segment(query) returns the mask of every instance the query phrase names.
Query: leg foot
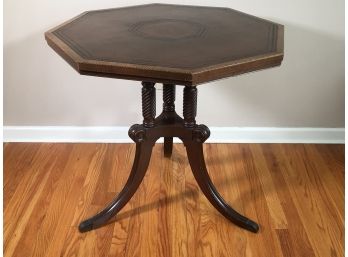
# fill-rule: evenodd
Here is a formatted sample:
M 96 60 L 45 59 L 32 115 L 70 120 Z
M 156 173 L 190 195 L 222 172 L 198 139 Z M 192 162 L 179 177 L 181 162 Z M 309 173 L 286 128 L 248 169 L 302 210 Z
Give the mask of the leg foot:
M 173 142 L 173 137 L 164 137 L 164 156 L 170 158 L 172 154 Z
M 185 142 L 185 147 L 186 145 L 188 159 L 195 178 L 199 186 L 207 198 L 216 209 L 224 216 L 232 222 L 237 225 L 243 228 L 252 232 L 257 233 L 259 229 L 258 224 L 251 220 L 243 216 L 237 212 L 231 207 L 227 204 L 217 191 L 210 178 L 206 168 L 203 153 L 203 147 L 201 142 L 190 140 L 189 142 Z
M 136 144 L 136 150 L 135 157 L 132 169 L 129 177 L 124 187 L 117 197 L 103 210 L 94 216 L 80 223 L 79 228 L 79 232 L 86 232 L 99 227 L 107 223 L 107 221 L 117 214 L 131 198 L 139 186 L 144 177 L 150 160 L 152 149 L 154 143 L 152 142 L 144 141 Z
M 93 229 L 93 222 L 90 220 L 86 220 L 80 223 L 78 228 L 81 233 L 87 232 Z

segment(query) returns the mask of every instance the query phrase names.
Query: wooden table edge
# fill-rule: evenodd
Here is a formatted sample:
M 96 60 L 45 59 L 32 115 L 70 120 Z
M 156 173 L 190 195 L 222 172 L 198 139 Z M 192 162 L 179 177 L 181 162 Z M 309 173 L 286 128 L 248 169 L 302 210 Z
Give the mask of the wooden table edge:
M 278 24 L 278 38 L 276 52 L 266 54 L 243 59 L 235 61 L 231 61 L 205 67 L 192 69 L 183 69 L 167 67 L 112 62 L 96 60 L 88 60 L 83 58 L 73 50 L 66 43 L 52 33 L 57 29 L 87 13 L 87 11 L 50 30 L 45 33 L 45 38 L 49 46 L 74 68 L 78 72 L 83 75 L 106 77 L 140 81 L 149 81 L 159 83 L 174 83 L 178 85 L 187 85 L 194 86 L 216 80 L 225 78 L 280 65 L 283 59 L 283 53 L 284 43 L 283 41 L 284 29 L 283 25 Z

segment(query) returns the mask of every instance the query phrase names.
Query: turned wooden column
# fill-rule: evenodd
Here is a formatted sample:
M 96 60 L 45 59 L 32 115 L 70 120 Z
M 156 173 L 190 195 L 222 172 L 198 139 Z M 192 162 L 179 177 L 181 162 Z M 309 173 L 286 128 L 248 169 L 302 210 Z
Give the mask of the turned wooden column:
M 175 110 L 175 106 L 174 101 L 175 103 L 175 97 L 176 89 L 174 84 L 163 84 L 163 112 L 174 112 Z
M 151 82 L 142 82 L 143 87 L 142 88 L 142 112 L 144 120 L 143 121 L 143 125 L 146 127 L 152 127 L 155 125 L 156 105 L 156 97 L 155 86 L 154 88 L 155 83 Z
M 163 113 L 171 113 L 175 112 L 175 99 L 176 89 L 174 84 L 163 84 Z M 173 143 L 173 137 L 164 137 L 164 156 L 167 157 L 171 157 L 172 153 Z
M 197 124 L 195 119 L 197 112 L 197 88 L 193 86 L 185 86 L 184 91 L 183 108 L 184 126 L 187 127 L 193 127 Z

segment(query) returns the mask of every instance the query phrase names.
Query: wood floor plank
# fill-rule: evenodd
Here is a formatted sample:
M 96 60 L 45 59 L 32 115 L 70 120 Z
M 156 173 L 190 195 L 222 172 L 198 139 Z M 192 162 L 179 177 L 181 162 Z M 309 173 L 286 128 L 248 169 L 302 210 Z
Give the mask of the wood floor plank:
M 16 222 L 16 226 L 14 230 L 10 232 L 15 236 L 10 237 L 12 238 L 11 239 L 6 246 L 5 253 L 6 255 L 11 256 L 13 253 L 20 239 L 21 238 L 26 227 L 25 226 L 28 222 L 34 208 L 37 203 L 41 193 L 42 193 L 44 187 L 47 182 L 50 173 L 48 172 L 47 172 L 42 179 L 41 182 L 32 198 L 26 207 L 25 210 L 21 216 L 21 218 Z M 8 231 L 7 229 L 6 232 Z
M 41 144 L 18 144 L 14 143 L 12 144 L 7 144 L 6 151 L 4 148 L 4 155 L 6 152 L 6 158 L 4 158 L 4 165 L 3 188 L 6 193 L 3 198 L 4 204 L 4 208 L 5 210 L 14 193 L 17 188 L 23 179 L 27 176 L 31 176 L 30 168 L 38 150 L 39 150 Z
M 88 208 L 93 205 L 97 205 L 108 204 L 107 199 L 104 192 L 100 192 L 100 188 L 98 187 L 98 183 L 101 184 L 100 182 L 105 182 L 98 179 L 101 177 L 104 177 L 110 171 L 104 171 L 105 163 L 108 162 L 108 158 L 111 150 L 110 146 L 107 151 L 106 145 L 101 145 L 101 147 L 97 150 L 92 158 L 86 171 L 85 179 L 82 188 L 82 193 L 78 197 L 78 203 L 74 209 L 74 215 L 70 226 L 78 226 L 81 221 L 95 214 Z M 104 202 L 98 203 L 93 202 L 95 195 L 97 195 L 100 194 L 100 196 Z
M 320 188 L 318 188 L 314 181 L 312 181 L 308 175 L 308 172 L 312 172 L 310 166 L 306 165 L 307 161 L 303 145 L 287 145 L 282 147 L 284 150 L 282 154 L 286 157 L 286 162 L 288 166 L 284 174 L 290 190 L 290 193 L 299 212 L 302 222 L 307 233 L 312 246 L 317 256 L 332 256 L 333 252 L 337 256 L 344 256 L 340 249 L 343 249 L 342 244 L 337 238 L 342 238 L 342 233 L 343 227 L 340 228 L 336 226 L 336 221 L 331 218 L 319 192 Z M 303 172 L 294 172 L 299 170 Z
M 53 167 L 54 163 L 56 149 L 51 145 L 47 144 L 41 146 L 34 156 L 35 161 L 32 165 L 28 165 L 31 172 L 26 172 L 21 183 L 19 184 L 14 193 L 12 199 L 8 204 L 4 212 L 4 249 L 6 254 L 11 255 L 15 249 L 16 245 L 23 233 L 31 215 L 47 182 L 48 177 Z M 10 240 L 8 240 L 10 234 L 13 235 Z M 50 152 L 54 155 L 48 153 Z
M 288 224 L 288 229 L 284 229 L 276 230 L 282 248 L 283 256 L 303 256 L 314 257 L 315 255 L 302 222 L 297 209 L 294 203 L 287 184 L 283 175 L 288 167 L 286 163 L 286 156 L 281 154 L 281 145 L 276 144 L 274 145 L 262 145 L 262 151 L 265 158 L 275 185 L 275 189 L 278 193 L 279 198 L 283 208 Z M 291 251 L 288 253 L 288 247 L 291 246 Z
M 275 229 L 285 229 L 288 227 L 283 208 L 282 207 L 271 175 L 266 162 L 263 155 L 261 145 L 250 145 L 251 152 L 255 165 L 255 170 L 257 173 L 261 183 L 262 188 L 266 201 L 272 220 L 272 224 Z
M 308 155 L 308 159 L 307 163 L 311 165 L 312 170 L 309 174 L 312 180 L 316 182 L 318 188 L 324 190 L 320 190 L 321 197 L 322 197 L 328 208 L 331 212 L 335 219 L 341 219 L 340 221 L 342 224 L 344 217 L 343 218 L 344 208 L 344 187 L 342 187 L 342 182 L 338 183 L 335 177 L 336 173 L 341 173 L 337 172 L 331 171 L 332 167 L 325 165 L 325 161 L 320 154 L 315 146 L 309 145 L 305 147 L 305 151 Z
M 137 257 L 141 255 L 139 241 L 140 243 L 140 237 L 142 220 L 140 215 L 142 211 L 141 206 L 143 194 L 142 189 L 143 191 L 143 182 L 139 187 L 137 191 L 131 199 L 128 204 L 131 208 L 131 219 L 129 220 L 128 229 L 128 234 L 127 239 L 125 245 L 125 256 Z
M 211 242 L 218 242 L 218 234 L 216 226 L 216 211 L 205 196 L 201 190 L 197 187 L 198 193 L 197 191 L 198 196 L 197 201 L 198 199 L 198 213 L 195 214 L 200 216 L 199 221 L 197 225 L 199 230 L 196 236 L 198 243 L 197 252 L 197 256 L 201 256 L 208 257 L 216 256 L 217 252 L 217 244 Z M 206 151 L 209 146 L 204 146 L 204 155 L 207 156 Z M 197 183 L 193 178 L 190 183 Z M 208 171 L 209 174 L 209 168 Z
M 35 235 L 32 252 L 27 254 L 27 256 L 56 256 L 60 254 L 64 241 L 63 239 L 66 235 L 73 219 L 74 209 L 77 204 L 78 198 L 80 195 L 83 184 L 84 184 L 86 172 L 94 155 L 97 151 L 97 145 L 92 144 L 82 147 L 79 145 L 74 146 L 61 177 L 61 179 L 57 188 L 52 196 L 51 201 L 46 211 L 46 214 L 42 222 L 40 232 Z
M 103 185 L 102 182 L 107 181 L 109 178 L 108 177 L 112 171 L 112 156 L 114 149 L 114 145 L 107 146 L 106 144 L 102 144 L 93 157 L 88 168 L 85 181 L 82 188 L 82 192 L 78 201 L 78 205 L 75 209 L 75 214 L 71 225 L 76 228 L 81 221 L 95 214 L 103 208 L 103 206 L 94 203 L 92 199 L 95 199 L 96 195 L 100 195 L 100 198 L 104 201 L 103 205 L 108 203 L 107 194 L 107 188 L 104 183 L 104 191 L 98 185 L 98 183 Z M 92 233 L 87 233 L 80 239 L 80 245 L 88 247 L 80 247 L 77 251 L 77 256 L 107 256 L 111 243 L 113 228 L 113 223 L 108 226 L 92 231 Z M 95 247 L 89 247 L 92 243 Z M 101 179 L 99 178 L 105 178 L 106 176 L 108 179 Z M 73 233 L 77 233 L 76 229 Z M 64 252 L 64 247 L 61 248 Z
M 115 153 L 115 157 L 120 159 L 117 160 L 118 165 L 115 165 L 112 174 L 110 181 L 109 187 L 109 191 L 114 193 L 115 197 L 119 193 L 125 184 L 132 167 L 132 163 L 135 153 L 135 149 L 134 145 L 122 144 L 118 145 Z M 136 214 L 132 211 L 130 203 L 126 205 L 122 210 L 117 216 L 115 220 L 114 230 L 113 231 L 111 245 L 108 256 L 115 257 L 121 257 L 125 256 L 126 246 L 128 235 L 130 233 L 129 226 L 129 220 L 133 217 L 129 214 Z
M 324 161 L 325 162 L 325 166 L 330 168 L 330 172 L 334 175 L 334 179 L 335 178 L 339 188 L 344 188 L 345 175 L 344 168 L 345 162 L 344 145 L 333 145 L 329 144 L 331 145 L 315 145 L 319 154 L 320 154 Z
M 51 154 L 57 159 L 53 161 L 52 170 L 44 170 L 44 172 L 50 171 L 49 177 L 47 182 L 33 211 L 29 221 L 26 225 L 25 229 L 21 238 L 17 245 L 13 256 L 23 256 L 24 252 L 26 254 L 31 252 L 36 235 L 41 229 L 42 221 L 46 215 L 46 211 L 51 202 L 52 196 L 61 180 L 62 172 L 70 155 L 72 149 L 72 145 L 66 144 L 55 144 L 54 146 L 57 150 L 55 155 Z M 30 234 L 32 236 L 26 236 Z
M 294 248 L 294 243 L 293 239 L 290 234 L 288 230 L 289 229 L 276 229 L 277 234 L 281 245 L 282 251 L 284 257 L 291 257 L 300 256 L 302 255 L 296 255 L 299 253 L 294 251 L 295 247 Z M 304 255 L 302 256 L 307 256 L 308 255 Z
M 87 153 L 88 160 L 85 156 L 82 157 L 78 156 L 78 160 L 86 161 L 86 166 L 78 170 L 76 178 L 70 190 L 70 194 L 74 196 L 68 198 L 64 207 L 69 206 L 69 211 L 67 211 L 66 217 L 60 217 L 59 224 L 56 229 L 53 240 L 56 247 L 54 249 L 53 247 L 47 252 L 47 256 L 55 256 L 58 254 L 62 254 L 63 250 L 64 242 L 70 227 L 75 226 L 74 222 L 74 218 L 76 211 L 74 212 L 76 205 L 77 209 L 81 203 L 88 202 L 89 198 L 84 196 L 89 195 L 83 192 L 94 191 L 89 189 L 89 187 L 95 188 L 91 181 L 85 182 L 91 178 L 96 177 L 96 173 L 100 172 L 100 167 L 103 162 L 103 159 L 106 148 L 106 144 L 91 144 L 91 150 L 96 154 L 90 155 Z M 99 251 L 100 247 L 97 240 L 93 241 L 95 246 L 93 249 L 94 255 L 88 255 L 91 256 L 98 256 Z M 83 238 L 83 244 L 93 235 L 101 231 L 92 231 L 94 232 L 88 235 Z M 79 150 L 83 151 L 82 145 L 79 145 Z M 83 187 L 88 184 L 88 188 Z M 85 197 L 81 201 L 81 196 Z M 105 230 L 109 230 L 113 228 L 108 228 Z M 79 253 L 80 257 L 82 255 Z M 108 247 L 110 246 L 108 243 Z
M 211 205 L 199 188 L 193 176 L 188 162 L 184 145 L 174 144 L 172 158 L 163 158 L 163 144 L 155 144 L 147 175 L 133 198 L 107 226 L 82 234 L 77 229 L 79 222 L 104 208 L 120 191 L 128 178 L 135 152 L 134 144 L 73 144 L 7 143 L 4 152 L 4 253 L 6 257 L 39 256 L 93 256 L 142 257 L 146 256 L 189 257 L 213 256 L 282 257 L 296 256 L 317 257 L 328 256 L 337 257 L 344 256 L 344 145 L 262 144 L 208 144 L 203 147 L 209 174 L 216 187 L 225 200 L 236 210 L 259 223 L 261 228 L 258 234 L 251 233 L 232 224 Z
M 282 257 L 282 253 L 280 243 L 274 229 L 272 229 L 272 217 L 268 208 L 266 196 L 269 192 L 264 192 L 262 185 L 262 183 L 257 171 L 257 166 L 258 164 L 253 158 L 251 149 L 249 145 L 245 144 L 246 145 L 240 145 L 240 150 L 242 154 L 243 162 L 243 167 L 244 175 L 248 180 L 251 189 L 242 196 L 244 197 L 248 195 L 250 196 L 244 199 L 244 205 L 253 205 L 257 217 L 256 221 L 260 224 L 260 232 L 264 234 L 264 237 L 248 237 L 248 240 L 250 240 L 250 245 L 257 246 L 252 249 L 257 251 L 252 255 L 257 256 L 267 256 L 267 254 L 272 253 L 273 256 L 277 256 Z
M 241 162 L 238 157 L 230 146 L 222 144 L 217 145 L 211 144 L 206 147 L 206 159 L 210 172 L 211 178 L 220 194 L 230 206 L 241 213 L 244 213 L 241 195 L 241 189 L 239 182 L 241 178 L 239 174 L 241 167 Z M 216 245 L 217 251 L 216 256 L 228 257 L 241 256 L 246 256 L 247 238 L 248 232 L 244 231 L 241 234 L 239 228 L 235 226 L 228 226 L 230 222 L 215 210 L 215 215 L 216 229 L 218 232 L 218 236 Z
M 172 196 L 170 196 L 171 178 L 170 173 L 175 167 L 175 161 L 171 162 L 168 158 L 164 158 L 158 161 L 161 163 L 161 170 L 159 170 L 160 174 L 160 178 L 159 185 L 160 183 L 159 194 L 159 204 L 160 208 L 158 210 L 158 222 L 159 220 L 158 229 L 158 233 L 159 239 L 157 252 L 158 256 L 166 256 L 171 257 L 172 249 L 172 236 L 171 232 L 172 228 L 172 224 L 170 218 L 170 201 Z M 176 148 L 174 144 L 173 149 L 174 153 Z
M 159 224 L 158 219 L 158 214 L 160 191 L 160 183 L 159 183 L 161 175 L 161 162 L 157 161 L 162 158 L 163 154 L 162 147 L 155 147 L 152 152 L 152 157 L 148 168 L 148 172 L 145 177 L 141 186 L 139 193 L 141 195 L 140 206 L 144 205 L 148 208 L 141 209 L 141 228 L 138 229 L 140 238 L 139 245 L 141 256 L 149 256 L 153 255 L 156 251 L 158 243 L 158 237 L 157 233 Z M 135 232 L 130 231 L 131 234 Z M 146 222 L 150 220 L 152 222 Z M 142 233 L 140 231 L 144 231 Z
M 185 148 L 181 145 L 179 145 L 175 148 L 177 149 L 176 154 L 181 158 L 177 161 L 181 161 L 183 165 L 183 169 L 185 173 L 185 194 L 183 195 L 184 199 L 185 213 L 186 237 L 188 248 L 188 252 L 189 256 L 197 257 L 201 256 L 200 235 L 201 226 L 200 203 L 200 199 L 203 197 L 201 192 L 196 181 L 195 180 L 188 162 L 187 157 L 185 153 Z M 192 249 L 196 249 L 193 252 Z M 175 226 L 175 224 L 172 225 Z

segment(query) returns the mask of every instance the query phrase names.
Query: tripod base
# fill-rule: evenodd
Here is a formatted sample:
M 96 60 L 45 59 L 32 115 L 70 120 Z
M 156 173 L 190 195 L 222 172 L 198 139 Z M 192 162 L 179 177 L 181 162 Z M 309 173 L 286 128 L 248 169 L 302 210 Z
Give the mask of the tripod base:
M 124 187 L 117 197 L 103 210 L 94 216 L 82 222 L 79 226 L 80 232 L 86 232 L 104 225 L 124 207 L 134 194 L 145 176 L 149 163 L 153 146 L 160 137 L 164 137 L 164 155 L 169 158 L 172 153 L 173 136 L 181 139 L 185 145 L 190 165 L 194 176 L 200 188 L 206 197 L 210 202 L 222 215 L 235 224 L 245 229 L 257 233 L 260 227 L 253 221 L 241 215 L 228 205 L 217 191 L 210 178 L 206 167 L 203 152 L 203 144 L 210 135 L 210 132 L 207 126 L 194 124 L 196 96 L 190 94 L 195 91 L 189 92 L 185 95 L 184 91 L 184 120 L 174 110 L 164 111 L 155 119 L 151 120 L 150 116 L 146 117 L 147 124 L 136 124 L 131 126 L 128 133 L 130 137 L 136 144 L 136 151 L 132 169 L 128 179 Z M 149 107 L 145 104 L 143 100 L 143 107 Z M 153 98 L 149 102 L 153 103 Z M 147 113 L 153 113 L 147 110 Z M 151 126 L 145 125 L 150 123 Z M 187 90 L 192 90 L 192 87 Z

